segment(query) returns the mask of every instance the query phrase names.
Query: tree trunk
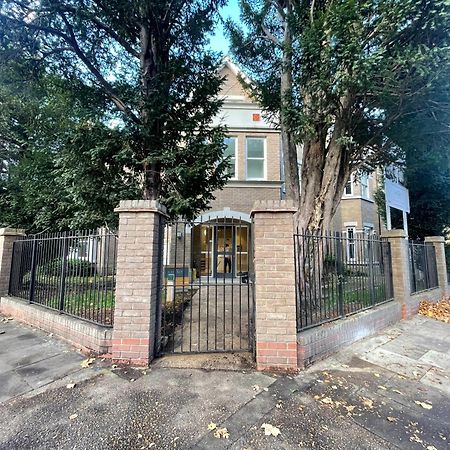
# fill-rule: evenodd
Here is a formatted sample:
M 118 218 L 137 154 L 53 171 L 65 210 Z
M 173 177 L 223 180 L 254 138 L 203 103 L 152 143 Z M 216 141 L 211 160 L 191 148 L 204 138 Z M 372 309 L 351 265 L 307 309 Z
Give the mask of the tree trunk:
M 290 131 L 286 118 L 286 113 L 292 106 L 292 88 L 293 84 L 292 75 L 292 35 L 288 19 L 291 7 L 288 1 L 288 14 L 284 21 L 283 25 L 284 29 L 282 66 L 280 95 L 281 93 L 281 112 L 280 123 L 283 155 L 284 157 L 283 162 L 285 183 L 286 197 L 293 200 L 295 205 L 299 205 L 300 191 L 299 172 L 298 168 L 297 147 L 294 137 Z
M 348 151 L 338 142 L 343 133 L 343 128 L 340 120 L 336 120 L 333 133 L 330 142 L 326 145 L 326 134 L 317 133 L 317 139 L 305 142 L 304 146 L 302 170 L 302 182 L 299 209 L 296 217 L 298 228 L 304 230 L 330 230 L 332 219 L 340 203 L 345 186 L 350 176 L 349 155 Z

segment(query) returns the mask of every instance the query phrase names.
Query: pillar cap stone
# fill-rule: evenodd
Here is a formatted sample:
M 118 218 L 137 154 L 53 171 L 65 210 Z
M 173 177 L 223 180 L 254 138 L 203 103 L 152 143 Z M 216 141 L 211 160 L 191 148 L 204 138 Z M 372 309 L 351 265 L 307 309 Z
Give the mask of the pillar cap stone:
M 428 236 L 426 237 L 425 237 L 424 241 L 427 242 L 445 243 L 445 238 L 442 236 Z
M 252 218 L 255 213 L 284 213 L 288 212 L 293 214 L 297 212 L 298 208 L 295 205 L 293 200 L 257 200 L 254 204 L 251 214 Z
M 119 206 L 113 210 L 118 213 L 131 212 L 137 213 L 144 212 L 154 212 L 166 216 L 168 215 L 166 207 L 162 205 L 156 200 L 121 200 Z
M 381 235 L 384 238 L 406 238 L 407 236 L 406 231 L 402 229 L 395 229 L 391 230 L 384 230 Z
M 0 236 L 24 236 L 26 235 L 25 230 L 21 229 L 7 228 L 0 228 Z

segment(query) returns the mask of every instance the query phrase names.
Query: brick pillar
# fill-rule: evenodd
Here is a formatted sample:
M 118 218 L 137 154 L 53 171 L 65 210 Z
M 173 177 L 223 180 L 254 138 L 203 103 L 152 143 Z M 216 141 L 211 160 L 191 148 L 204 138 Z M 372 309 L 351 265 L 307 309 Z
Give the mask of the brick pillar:
M 155 350 L 155 342 L 158 337 L 157 320 L 159 301 L 158 295 L 160 278 L 162 269 L 161 262 L 160 247 L 162 227 L 165 217 L 165 209 L 155 201 L 141 200 L 134 201 L 121 201 L 120 206 L 115 211 L 119 213 L 119 231 L 117 259 L 116 294 L 114 324 L 112 339 L 112 356 L 114 360 L 135 365 L 146 366 L 153 359 Z
M 392 271 L 394 298 L 401 304 L 402 318 L 406 318 L 410 316 L 410 312 L 408 310 L 408 301 L 411 295 L 410 272 L 408 246 L 408 242 L 406 238 L 406 232 L 403 230 L 386 230 L 382 232 L 382 237 L 387 239 L 390 243 L 392 260 Z
M 256 361 L 258 370 L 297 371 L 297 331 L 295 281 L 294 245 L 293 235 L 294 231 L 293 215 L 297 211 L 292 202 L 284 200 L 256 202 L 252 212 L 253 221 L 255 288 Z
M 12 258 L 13 242 L 18 239 L 18 237 L 25 235 L 24 231 L 15 229 L 7 228 L 0 228 L 0 296 L 4 296 L 8 294 Z
M 434 246 L 436 255 L 436 262 L 437 266 L 438 278 L 439 285 L 442 290 L 443 296 L 448 296 L 449 292 L 446 261 L 445 256 L 445 241 L 444 237 L 440 236 L 432 236 L 430 237 L 425 237 L 425 242 L 430 243 Z

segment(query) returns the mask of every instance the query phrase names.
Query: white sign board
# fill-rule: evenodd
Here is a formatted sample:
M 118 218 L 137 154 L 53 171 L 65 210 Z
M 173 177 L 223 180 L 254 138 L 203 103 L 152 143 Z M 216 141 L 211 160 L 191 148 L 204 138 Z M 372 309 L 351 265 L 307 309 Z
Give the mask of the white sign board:
M 405 187 L 400 184 L 387 179 L 385 179 L 385 190 L 386 206 L 388 206 L 400 210 L 404 212 L 410 213 L 409 191 Z

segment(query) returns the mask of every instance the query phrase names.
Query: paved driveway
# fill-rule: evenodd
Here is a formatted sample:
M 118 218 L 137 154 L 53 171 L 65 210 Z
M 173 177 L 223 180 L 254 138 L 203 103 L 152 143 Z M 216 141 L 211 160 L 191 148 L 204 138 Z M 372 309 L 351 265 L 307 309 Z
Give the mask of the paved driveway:
M 48 384 L 33 384 L 33 372 L 22 372 L 20 379 L 28 385 L 27 392 L 4 400 L 0 407 L 0 449 L 223 449 L 364 449 L 413 449 L 442 450 L 450 448 L 450 367 L 450 325 L 418 317 L 390 328 L 383 333 L 353 345 L 335 356 L 319 363 L 296 377 L 278 377 L 248 370 L 230 371 L 191 369 L 172 369 L 153 366 L 151 370 L 115 369 L 98 360 L 90 369 L 79 370 L 80 355 L 52 338 L 33 337 L 40 334 L 10 323 L 6 324 L 6 331 L 12 330 L 2 359 L 12 361 L 26 345 L 24 341 L 34 342 L 34 355 L 49 347 L 61 348 L 60 356 L 68 356 L 59 363 L 60 374 L 45 378 Z M 228 429 L 229 439 L 217 439 L 207 427 L 211 422 Z M 282 432 L 277 436 L 265 436 L 261 424 L 271 424 Z M 75 389 L 65 387 L 68 380 L 76 382 Z M 18 337 L 28 333 L 34 335 L 26 339 Z M 12 378 L 10 387 L 20 378 Z M 14 372 L 14 367 L 2 373 Z

